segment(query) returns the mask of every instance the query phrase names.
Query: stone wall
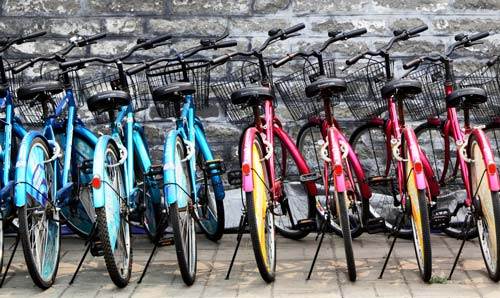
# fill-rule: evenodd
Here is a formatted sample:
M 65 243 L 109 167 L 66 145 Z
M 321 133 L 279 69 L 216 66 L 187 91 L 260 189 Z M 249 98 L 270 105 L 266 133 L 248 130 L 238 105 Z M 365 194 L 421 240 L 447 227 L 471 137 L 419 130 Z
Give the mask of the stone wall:
M 24 58 L 58 49 L 72 34 L 89 35 L 107 31 L 108 37 L 98 44 L 74 53 L 74 57 L 97 55 L 108 56 L 122 52 L 133 45 L 137 37 L 153 37 L 160 34 L 170 33 L 175 37 L 170 46 L 141 54 L 137 59 L 145 59 L 171 53 L 196 44 L 201 37 L 215 36 L 228 32 L 233 39 L 237 40 L 239 49 L 249 49 L 259 44 L 266 38 L 268 30 L 274 27 L 287 27 L 303 21 L 306 25 L 301 37 L 290 39 L 272 46 L 267 55 L 274 58 L 279 57 L 288 52 L 319 44 L 326 39 L 328 30 L 349 30 L 365 26 L 369 32 L 363 37 L 331 46 L 327 54 L 340 62 L 360 51 L 380 45 L 391 36 L 393 29 L 411 27 L 425 23 L 430 28 L 420 37 L 395 47 L 393 53 L 396 58 L 405 58 L 433 51 L 442 52 L 453 40 L 454 35 L 461 32 L 468 33 L 487 30 L 494 34 L 483 44 L 457 53 L 456 67 L 458 71 L 465 72 L 495 53 L 499 54 L 500 32 L 500 0 L 272 0 L 145 0 L 141 1 L 115 0 L 0 0 L 0 34 L 13 35 L 23 32 L 48 30 L 47 36 L 34 43 L 24 44 L 7 54 L 9 58 Z M 229 125 L 213 100 L 213 105 L 207 110 L 200 113 L 206 124 L 207 133 L 218 155 L 234 164 L 234 155 L 241 127 Z M 154 109 L 137 117 L 146 121 L 146 132 L 151 141 L 155 155 L 159 157 L 163 133 L 173 124 L 156 118 Z M 300 123 L 292 121 L 281 103 L 277 108 L 290 132 L 295 136 Z M 346 108 L 341 106 L 338 110 L 341 120 L 349 122 L 351 118 Z M 276 72 L 276 76 L 286 74 L 290 67 Z M 224 76 L 225 69 L 214 73 L 213 77 Z M 209 52 L 208 56 L 215 56 L 219 53 Z

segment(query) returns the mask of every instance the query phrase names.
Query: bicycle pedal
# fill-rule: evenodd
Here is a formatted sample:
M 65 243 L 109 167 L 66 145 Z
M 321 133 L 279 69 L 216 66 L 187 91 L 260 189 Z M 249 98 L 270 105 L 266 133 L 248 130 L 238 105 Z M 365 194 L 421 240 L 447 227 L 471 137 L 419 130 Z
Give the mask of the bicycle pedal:
M 170 246 L 174 244 L 174 239 L 173 237 L 169 237 L 167 238 L 163 238 L 159 240 L 157 244 L 158 244 L 158 246 L 162 247 L 166 246 Z
M 236 186 L 241 186 L 242 180 L 242 174 L 241 170 L 235 170 L 227 172 L 228 179 L 228 183 L 231 185 Z
M 225 164 L 224 164 L 222 159 L 215 159 L 213 160 L 205 161 L 204 170 L 208 178 L 210 178 L 214 176 L 218 176 L 225 173 L 226 171 Z
M 302 220 L 298 220 L 296 226 L 297 229 L 303 231 L 307 231 L 312 232 L 310 231 L 315 231 L 317 227 L 316 221 L 313 219 L 300 219 Z
M 91 244 L 91 248 L 90 249 L 91 255 L 95 257 L 99 257 L 104 256 L 103 246 L 101 241 L 99 240 L 95 241 L 94 240 Z
M 314 182 L 322 178 L 322 177 L 319 173 L 315 172 L 310 173 L 301 175 L 299 179 L 301 183 L 310 182 Z
M 451 218 L 451 214 L 449 210 L 447 209 L 436 209 L 432 211 L 431 216 L 430 224 L 432 229 L 443 229 L 449 226 L 449 225 Z
M 369 185 L 390 184 L 389 183 L 394 182 L 394 177 L 392 177 L 378 176 L 368 177 L 367 181 Z
M 368 219 L 366 224 L 365 227 L 366 230 L 368 234 L 382 233 L 386 232 L 387 229 L 386 228 L 385 219 L 382 217 L 378 217 L 376 218 L 372 218 Z

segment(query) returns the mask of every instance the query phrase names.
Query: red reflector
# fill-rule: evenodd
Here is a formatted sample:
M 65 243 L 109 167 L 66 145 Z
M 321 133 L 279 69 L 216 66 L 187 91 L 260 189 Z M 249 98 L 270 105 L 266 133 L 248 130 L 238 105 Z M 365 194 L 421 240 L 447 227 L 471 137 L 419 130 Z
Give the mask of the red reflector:
M 497 170 L 496 165 L 495 163 L 490 163 L 489 165 L 488 163 L 487 170 L 490 175 L 494 175 L 495 174 Z
M 335 165 L 334 166 L 334 171 L 335 175 L 339 176 L 343 174 L 343 169 L 342 165 L 337 165 L 339 164 Z
M 418 174 L 422 173 L 423 169 L 423 165 L 422 162 L 418 161 L 414 163 L 414 169 L 417 174 Z
M 98 189 L 100 188 L 102 183 L 101 178 L 97 175 L 92 178 L 91 184 L 94 189 Z
M 245 176 L 250 174 L 250 165 L 245 163 L 245 164 L 242 165 L 242 172 L 244 176 L 245 174 Z

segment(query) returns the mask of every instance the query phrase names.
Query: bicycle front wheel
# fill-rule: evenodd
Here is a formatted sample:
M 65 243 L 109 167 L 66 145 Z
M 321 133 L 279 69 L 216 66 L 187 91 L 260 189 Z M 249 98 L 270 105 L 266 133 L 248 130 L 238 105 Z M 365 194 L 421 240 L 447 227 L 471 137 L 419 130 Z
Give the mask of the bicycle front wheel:
M 16 174 L 17 182 L 15 193 L 17 202 L 22 195 L 25 204 L 18 210 L 19 222 L 19 232 L 26 262 L 30 275 L 36 285 L 44 290 L 51 287 L 55 280 L 59 264 L 60 248 L 60 234 L 59 213 L 54 204 L 54 182 L 55 175 L 53 162 L 47 162 L 52 156 L 52 150 L 42 138 L 36 136 L 29 145 L 26 156 L 19 156 L 18 163 L 21 159 L 26 158 L 26 166 L 17 168 Z M 20 173 L 17 171 L 25 171 Z
M 499 255 L 500 241 L 500 200 L 499 193 L 491 191 L 486 177 L 487 169 L 481 148 L 475 136 L 471 135 L 469 142 L 469 157 L 475 161 L 469 165 L 470 170 L 471 188 L 475 205 L 479 205 L 477 221 L 477 228 L 479 236 L 479 241 L 484 261 L 486 265 L 490 278 L 495 281 L 500 281 L 500 259 Z
M 351 228 L 348 209 L 346 203 L 347 199 L 348 200 L 346 192 L 336 193 L 335 199 L 337 206 L 337 219 L 339 223 L 342 230 L 342 236 L 344 243 L 345 254 L 348 272 L 349 277 L 350 281 L 356 281 L 356 270 L 354 257 L 352 245 Z
M 261 142 L 257 136 L 252 145 L 252 169 L 253 191 L 246 193 L 246 204 L 248 221 L 253 249 L 258 269 L 263 279 L 269 283 L 275 280 L 276 254 L 276 249 L 274 225 L 274 216 L 269 206 L 272 204 L 272 200 L 269 189 L 268 171 L 264 158 L 264 150 Z
M 121 288 L 125 287 L 128 283 L 131 275 L 132 263 L 132 252 L 130 230 L 129 222 L 127 212 L 127 200 L 125 184 L 124 170 L 123 166 L 117 163 L 120 159 L 120 155 L 114 143 L 108 142 L 104 155 L 105 167 L 101 180 L 101 187 L 104 187 L 104 192 L 100 193 L 104 196 L 104 207 L 96 208 L 98 234 L 103 246 L 104 257 L 107 269 L 110 276 L 115 285 Z
M 428 208 L 429 197 L 426 190 L 418 190 L 416 183 L 416 177 L 412 161 L 408 158 L 409 154 L 407 151 L 408 160 L 406 163 L 406 182 L 407 200 L 409 199 L 409 205 L 411 209 L 409 213 L 411 220 L 413 235 L 414 248 L 421 277 L 426 283 L 430 280 L 432 273 L 432 259 L 430 237 L 429 208 Z

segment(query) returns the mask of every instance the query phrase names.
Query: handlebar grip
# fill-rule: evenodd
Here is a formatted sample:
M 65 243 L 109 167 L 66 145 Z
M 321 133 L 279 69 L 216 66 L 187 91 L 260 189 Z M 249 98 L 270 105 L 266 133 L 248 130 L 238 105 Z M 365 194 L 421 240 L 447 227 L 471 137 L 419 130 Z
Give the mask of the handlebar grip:
M 94 61 L 92 58 L 83 58 L 85 59 L 80 59 L 72 61 L 64 62 L 60 63 L 60 67 L 63 69 L 65 69 L 77 66 L 82 65 L 86 63 Z
M 227 55 L 224 55 L 217 57 L 211 61 L 211 64 L 215 64 L 213 65 L 219 64 L 223 62 L 224 62 L 230 58 L 230 55 L 226 54 Z
M 412 60 L 404 64 L 403 65 L 403 69 L 408 70 L 406 69 L 410 69 L 420 64 L 421 63 L 421 59 L 419 58 Z
M 344 33 L 344 38 L 347 39 L 362 35 L 368 32 L 366 28 L 359 28 L 361 29 L 357 29 Z
M 305 28 L 305 24 L 304 23 L 300 23 L 284 30 L 283 31 L 285 35 L 288 35 L 299 31 Z
M 231 47 L 237 46 L 237 41 L 229 40 L 231 41 L 226 41 L 217 43 L 215 44 L 214 49 L 226 48 Z
M 481 33 L 477 33 L 469 37 L 469 41 L 472 42 L 488 37 L 490 35 L 489 32 L 479 32 Z
M 292 54 L 288 54 L 284 57 L 281 59 L 277 61 L 272 64 L 274 68 L 277 68 L 283 65 L 294 58 L 297 54 L 298 53 L 294 53 Z
M 38 31 L 40 32 L 35 32 L 22 37 L 22 42 L 28 40 L 28 39 L 32 39 L 46 35 L 47 32 L 45 31 Z
M 154 38 L 143 43 L 142 44 L 143 47 L 151 46 L 157 43 L 160 43 L 164 41 L 168 40 L 172 38 L 172 36 L 168 34 L 169 35 L 164 35 Z
M 145 63 L 143 63 L 143 64 L 135 66 L 131 68 L 126 70 L 126 73 L 129 75 L 133 75 L 141 71 L 142 71 L 148 67 L 149 66 Z
M 408 30 L 407 32 L 410 36 L 418 34 L 427 30 L 428 28 L 428 26 L 424 24 L 424 25 L 419 26 Z
M 18 73 L 31 66 L 32 65 L 32 61 L 30 60 L 25 62 L 24 62 L 19 65 L 15 66 L 12 70 L 13 73 Z
M 359 54 L 351 58 L 346 61 L 346 64 L 349 65 L 349 66 L 354 64 L 359 60 L 364 57 L 365 54 L 363 53 L 361 54 Z
M 86 43 L 87 44 L 92 42 L 103 38 L 106 37 L 106 33 L 100 33 L 89 37 L 87 37 L 84 39 Z

